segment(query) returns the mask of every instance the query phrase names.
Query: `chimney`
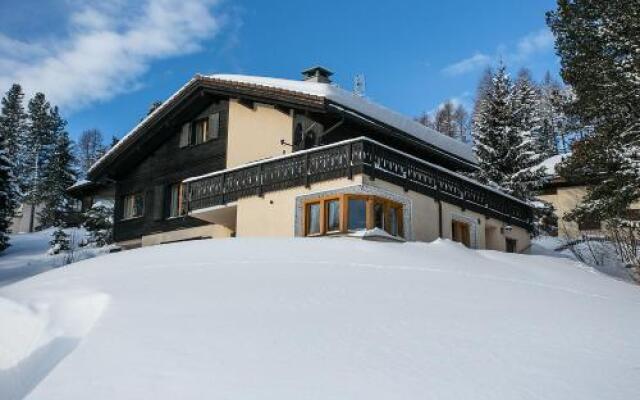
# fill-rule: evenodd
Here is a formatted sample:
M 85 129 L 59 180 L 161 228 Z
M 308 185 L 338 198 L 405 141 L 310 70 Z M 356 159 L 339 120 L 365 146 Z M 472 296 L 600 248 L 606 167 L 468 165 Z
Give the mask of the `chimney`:
M 321 66 L 315 66 L 302 71 L 303 80 L 310 82 L 331 83 L 330 75 L 333 75 L 333 72 Z

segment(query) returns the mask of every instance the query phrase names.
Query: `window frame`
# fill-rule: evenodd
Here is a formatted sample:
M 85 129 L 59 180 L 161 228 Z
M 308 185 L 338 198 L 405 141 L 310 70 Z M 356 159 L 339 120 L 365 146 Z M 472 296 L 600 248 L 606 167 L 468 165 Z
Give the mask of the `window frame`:
M 405 237 L 404 226 L 404 207 L 401 203 L 375 195 L 349 194 L 339 194 L 306 200 L 303 204 L 303 236 L 308 237 L 327 236 L 332 235 L 353 233 L 359 230 L 349 229 L 349 200 L 363 200 L 365 203 L 365 226 L 363 229 L 369 230 L 375 228 L 374 208 L 376 203 L 382 205 L 383 219 L 385 226 L 379 229 L 381 229 L 393 236 L 403 238 Z M 320 216 L 321 220 L 319 233 L 309 233 L 310 215 L 309 207 L 314 204 L 320 204 Z M 329 230 L 329 215 L 328 208 L 330 203 L 338 200 L 339 212 L 339 230 Z M 387 221 L 390 221 L 390 209 L 395 209 L 397 217 L 397 234 L 393 235 Z
M 201 145 L 219 139 L 221 135 L 222 115 L 222 111 L 215 111 L 205 116 L 197 118 L 182 125 L 183 127 L 188 124 L 188 132 L 186 144 L 183 144 L 182 139 L 179 140 L 179 147 L 183 149 Z M 210 136 L 209 132 L 211 128 L 210 124 L 212 116 L 218 114 L 217 121 L 218 126 L 217 128 L 217 136 Z M 201 124 L 203 128 L 199 135 L 198 133 L 198 128 Z M 181 130 L 180 135 L 180 139 L 183 134 Z
M 145 210 L 146 206 L 145 201 L 145 196 L 144 192 L 134 192 L 122 196 L 122 216 L 121 221 L 133 220 L 136 219 L 143 218 L 145 214 Z M 136 200 L 135 199 L 139 196 L 142 200 L 142 205 L 140 214 L 132 215 L 127 215 L 129 199 L 131 199 L 132 203 L 130 209 L 135 211 L 136 207 L 135 204 Z
M 304 210 L 304 228 L 305 236 L 312 237 L 316 236 L 320 236 L 324 234 L 323 229 L 324 212 L 323 211 L 323 202 L 318 200 L 305 203 Z M 310 215 L 311 217 L 310 208 L 315 205 L 319 206 L 318 207 L 319 217 L 318 226 L 318 232 L 310 233 L 309 229 L 311 224 L 310 223 Z
M 168 186 L 168 200 L 167 215 L 167 219 L 179 218 L 179 217 L 183 216 L 183 186 L 181 182 L 176 182 Z M 177 186 L 178 192 L 176 213 L 177 214 L 173 215 L 173 191 Z

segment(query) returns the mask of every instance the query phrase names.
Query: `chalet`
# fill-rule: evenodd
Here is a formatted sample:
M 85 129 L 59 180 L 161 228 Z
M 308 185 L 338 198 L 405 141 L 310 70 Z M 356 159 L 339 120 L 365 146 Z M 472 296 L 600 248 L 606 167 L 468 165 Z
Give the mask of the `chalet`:
M 579 238 L 583 235 L 598 236 L 607 235 L 607 230 L 605 224 L 597 220 L 587 220 L 579 222 L 571 221 L 565 221 L 564 217 L 582 203 L 588 189 L 594 182 L 595 177 L 575 176 L 571 177 L 561 176 L 555 168 L 568 157 L 571 153 L 552 156 L 539 165 L 546 168 L 548 178 L 537 197 L 553 205 L 555 214 L 558 219 L 558 236 L 571 239 Z M 640 202 L 634 202 L 627 211 L 627 218 L 637 224 L 640 224 Z
M 87 204 L 97 197 L 111 195 L 115 200 L 115 240 L 126 248 L 200 238 L 218 238 L 238 236 L 302 236 L 359 235 L 391 240 L 431 241 L 440 237 L 453 239 L 470 247 L 522 252 L 529 248 L 532 211 L 526 203 L 463 176 L 478 167 L 470 147 L 331 83 L 331 72 L 319 66 L 303 71 L 303 81 L 236 75 L 196 75 L 130 132 L 89 170 L 87 182 L 73 188 L 73 193 Z

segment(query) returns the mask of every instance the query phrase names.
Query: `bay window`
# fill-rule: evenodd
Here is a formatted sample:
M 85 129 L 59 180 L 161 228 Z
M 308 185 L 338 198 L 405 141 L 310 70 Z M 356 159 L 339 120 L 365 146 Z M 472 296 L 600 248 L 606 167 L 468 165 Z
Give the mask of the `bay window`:
M 402 217 L 403 213 L 402 204 L 377 196 L 344 194 L 325 198 L 315 199 L 306 203 L 304 207 L 304 232 L 306 236 L 316 236 L 330 234 L 344 233 L 377 228 L 385 231 L 394 236 L 403 236 Z

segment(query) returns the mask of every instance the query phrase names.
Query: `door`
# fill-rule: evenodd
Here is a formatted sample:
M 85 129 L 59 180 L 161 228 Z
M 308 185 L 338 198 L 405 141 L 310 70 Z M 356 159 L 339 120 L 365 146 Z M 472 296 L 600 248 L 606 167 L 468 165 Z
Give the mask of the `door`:
M 461 221 L 453 220 L 452 223 L 452 240 L 463 244 L 467 247 L 470 247 L 470 225 L 466 223 Z

